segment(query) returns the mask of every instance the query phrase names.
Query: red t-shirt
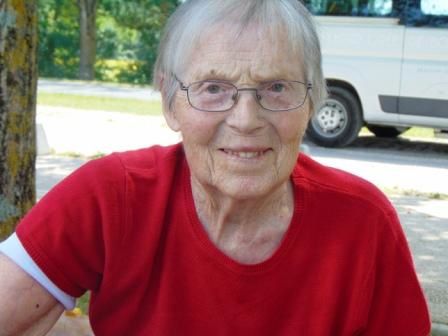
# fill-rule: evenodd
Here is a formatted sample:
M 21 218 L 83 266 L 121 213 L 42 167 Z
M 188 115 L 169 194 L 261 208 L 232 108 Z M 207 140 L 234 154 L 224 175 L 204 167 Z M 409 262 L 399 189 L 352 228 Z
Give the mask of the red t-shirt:
M 427 336 L 430 328 L 427 306 L 416 276 L 407 244 L 395 212 L 385 197 L 371 184 L 349 174 L 322 166 L 302 154 L 291 177 L 295 188 L 295 211 L 289 228 L 279 248 L 269 260 L 253 265 L 241 264 L 223 254 L 208 238 L 196 214 L 191 191 L 189 171 L 181 145 L 114 154 L 89 162 L 58 185 L 34 207 L 17 228 L 17 235 L 30 255 L 49 278 L 64 291 L 73 296 L 80 296 L 87 290 L 91 290 L 90 321 L 96 335 L 301 335 L 309 336 L 366 335 L 386 336 L 390 335 Z

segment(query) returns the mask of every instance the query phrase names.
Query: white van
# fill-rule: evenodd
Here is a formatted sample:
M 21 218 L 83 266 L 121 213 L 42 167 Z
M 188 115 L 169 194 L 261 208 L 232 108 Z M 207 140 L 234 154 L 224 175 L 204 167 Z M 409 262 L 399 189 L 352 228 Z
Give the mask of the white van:
M 377 136 L 393 137 L 413 126 L 431 127 L 440 132 L 448 132 L 448 0 L 302 0 L 316 17 L 321 38 L 323 57 L 323 67 L 329 90 L 329 96 L 325 104 L 317 111 L 310 123 L 307 133 L 308 138 L 319 145 L 330 147 L 346 146 L 357 138 L 360 128 L 364 125 Z

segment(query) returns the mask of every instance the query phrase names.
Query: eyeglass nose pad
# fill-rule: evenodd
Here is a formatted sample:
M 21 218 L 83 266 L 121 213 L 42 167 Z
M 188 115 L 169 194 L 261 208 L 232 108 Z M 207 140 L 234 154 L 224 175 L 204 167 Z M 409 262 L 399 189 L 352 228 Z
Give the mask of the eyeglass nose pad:
M 256 99 L 259 101 L 261 101 L 262 97 L 257 91 L 255 94 Z
M 238 97 L 238 92 L 237 92 L 233 94 L 231 98 L 232 98 L 233 101 L 236 101 Z

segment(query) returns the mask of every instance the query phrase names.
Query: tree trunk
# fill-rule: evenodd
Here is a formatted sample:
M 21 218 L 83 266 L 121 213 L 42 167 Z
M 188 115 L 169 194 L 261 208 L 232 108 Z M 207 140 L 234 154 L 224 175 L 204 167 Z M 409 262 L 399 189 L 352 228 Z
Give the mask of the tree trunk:
M 97 0 L 77 0 L 79 11 L 80 35 L 80 57 L 79 78 L 85 80 L 94 80 L 94 68 L 96 56 L 96 16 Z
M 36 0 L 0 0 L 0 241 L 13 231 L 17 222 L 35 202 L 35 167 L 36 147 L 35 124 L 36 90 L 37 75 L 36 66 L 37 25 Z

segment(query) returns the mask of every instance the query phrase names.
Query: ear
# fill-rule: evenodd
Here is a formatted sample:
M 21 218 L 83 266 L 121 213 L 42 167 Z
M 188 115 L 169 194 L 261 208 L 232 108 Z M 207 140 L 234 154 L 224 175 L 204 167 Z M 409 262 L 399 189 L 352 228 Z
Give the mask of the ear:
M 164 117 L 168 126 L 174 131 L 176 132 L 180 131 L 180 124 L 177 118 L 175 109 L 175 105 L 174 101 L 170 109 L 170 107 L 165 94 L 162 93 L 162 105 Z
M 307 98 L 306 104 L 307 122 L 307 123 L 310 122 L 310 121 L 313 116 L 315 111 L 314 110 L 314 104 L 308 99 Z
M 157 82 L 160 89 L 162 101 L 162 109 L 165 120 L 168 125 L 173 131 L 177 132 L 181 129 L 178 121 L 176 117 L 175 108 L 175 104 L 174 100 L 171 107 L 170 104 L 169 105 L 166 83 L 164 74 L 157 74 Z

